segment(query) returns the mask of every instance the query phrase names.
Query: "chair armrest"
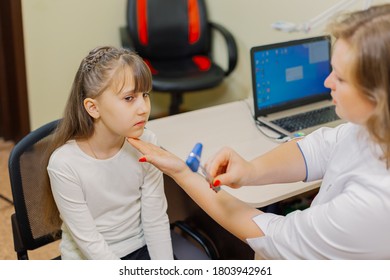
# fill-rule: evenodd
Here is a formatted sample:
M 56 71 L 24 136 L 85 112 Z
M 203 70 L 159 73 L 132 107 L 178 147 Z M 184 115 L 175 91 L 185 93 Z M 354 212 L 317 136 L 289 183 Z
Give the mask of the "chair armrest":
M 17 221 L 16 215 L 15 213 L 11 215 L 11 221 L 13 237 L 14 245 L 14 249 L 16 253 L 19 260 L 28 260 L 28 255 L 27 250 L 24 245 L 22 239 L 18 222 Z
M 176 227 L 180 229 L 183 232 L 187 234 L 198 243 L 200 244 L 200 245 L 204 250 L 210 259 L 219 259 L 219 255 L 217 249 L 207 237 L 198 231 L 189 226 L 188 224 L 182 221 L 177 221 L 171 224 L 171 230 L 172 230 Z
M 130 37 L 128 32 L 127 27 L 120 27 L 119 30 L 121 43 L 123 48 L 130 49 L 130 50 L 134 50 L 134 45 Z
M 224 38 L 227 45 L 228 55 L 229 58 L 228 63 L 228 68 L 226 72 L 225 70 L 225 76 L 228 76 L 235 68 L 237 63 L 238 57 L 237 45 L 235 40 L 231 32 L 221 25 L 217 23 L 211 22 L 209 22 L 210 27 L 216 30 L 221 33 L 221 34 Z

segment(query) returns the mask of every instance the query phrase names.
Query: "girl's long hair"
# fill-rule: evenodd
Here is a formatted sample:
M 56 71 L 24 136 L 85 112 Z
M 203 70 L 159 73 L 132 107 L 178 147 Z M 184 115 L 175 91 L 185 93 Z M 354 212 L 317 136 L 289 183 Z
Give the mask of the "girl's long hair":
M 74 79 L 70 94 L 65 109 L 63 117 L 53 135 L 51 143 L 45 158 L 46 167 L 51 155 L 56 149 L 72 139 L 86 139 L 92 136 L 94 132 L 94 123 L 93 119 L 86 111 L 83 103 L 86 98 L 96 98 L 102 94 L 105 90 L 111 87 L 114 81 L 120 81 L 123 85 L 129 77 L 123 76 L 130 71 L 125 71 L 126 66 L 130 68 L 135 88 L 135 92 L 149 92 L 152 86 L 151 79 L 151 74 L 149 68 L 137 54 L 125 49 L 106 46 L 93 49 L 81 62 Z M 61 222 L 58 209 L 55 203 L 51 190 L 49 177 L 45 169 L 45 198 L 46 220 L 49 225 L 59 226 Z

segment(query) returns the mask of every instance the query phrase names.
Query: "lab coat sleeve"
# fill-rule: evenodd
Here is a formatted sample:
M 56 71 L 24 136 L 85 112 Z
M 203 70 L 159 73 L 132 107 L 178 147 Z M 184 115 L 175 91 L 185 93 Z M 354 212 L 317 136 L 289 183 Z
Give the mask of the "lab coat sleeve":
M 330 156 L 332 153 L 334 145 L 345 132 L 345 125 L 341 125 L 336 128 L 332 128 L 324 127 L 317 130 L 303 138 L 297 142 L 305 161 L 306 167 L 307 172 L 305 181 L 309 182 L 317 180 L 322 179 L 324 175 L 328 165 Z

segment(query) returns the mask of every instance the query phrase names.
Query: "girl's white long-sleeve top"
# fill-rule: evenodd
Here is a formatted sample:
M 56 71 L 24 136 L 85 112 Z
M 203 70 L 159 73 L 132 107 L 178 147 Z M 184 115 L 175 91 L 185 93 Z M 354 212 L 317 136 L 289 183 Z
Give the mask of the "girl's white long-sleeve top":
M 51 156 L 47 170 L 49 174 L 53 195 L 60 212 L 60 216 L 63 221 L 62 230 L 62 240 L 60 246 L 62 259 L 118 259 L 140 248 L 146 244 L 152 259 L 173 259 L 172 246 L 167 211 L 167 203 L 163 187 L 163 177 L 161 172 L 150 164 L 141 164 L 138 160 L 141 154 L 137 151 L 126 141 L 120 151 L 111 158 L 103 160 L 93 158 L 83 152 L 73 139 L 56 150 Z M 156 144 L 156 137 L 151 131 L 146 130 L 140 139 Z
M 363 127 L 352 124 L 344 124 L 334 129 L 326 128 L 319 129 L 298 142 L 300 148 L 305 160 L 307 171 L 307 181 L 322 179 L 322 183 L 318 194 L 313 201 L 310 207 L 302 211 L 295 211 L 284 216 L 267 213 L 258 215 L 253 219 L 265 233 L 264 237 L 248 239 L 250 245 L 260 257 L 268 259 L 390 259 L 390 171 L 381 157 L 383 153 L 380 147 L 371 141 L 367 132 Z

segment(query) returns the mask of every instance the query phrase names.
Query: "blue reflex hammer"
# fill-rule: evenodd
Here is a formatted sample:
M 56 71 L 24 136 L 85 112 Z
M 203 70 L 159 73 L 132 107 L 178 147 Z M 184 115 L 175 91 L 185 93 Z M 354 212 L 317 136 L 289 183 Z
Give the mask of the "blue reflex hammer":
M 190 153 L 186 161 L 187 166 L 194 172 L 198 172 L 199 167 L 201 172 L 209 183 L 213 183 L 213 178 L 209 175 L 205 168 L 200 164 L 203 145 L 200 143 L 196 143 L 194 147 Z M 220 187 L 213 187 L 213 191 L 218 192 L 220 189 Z

